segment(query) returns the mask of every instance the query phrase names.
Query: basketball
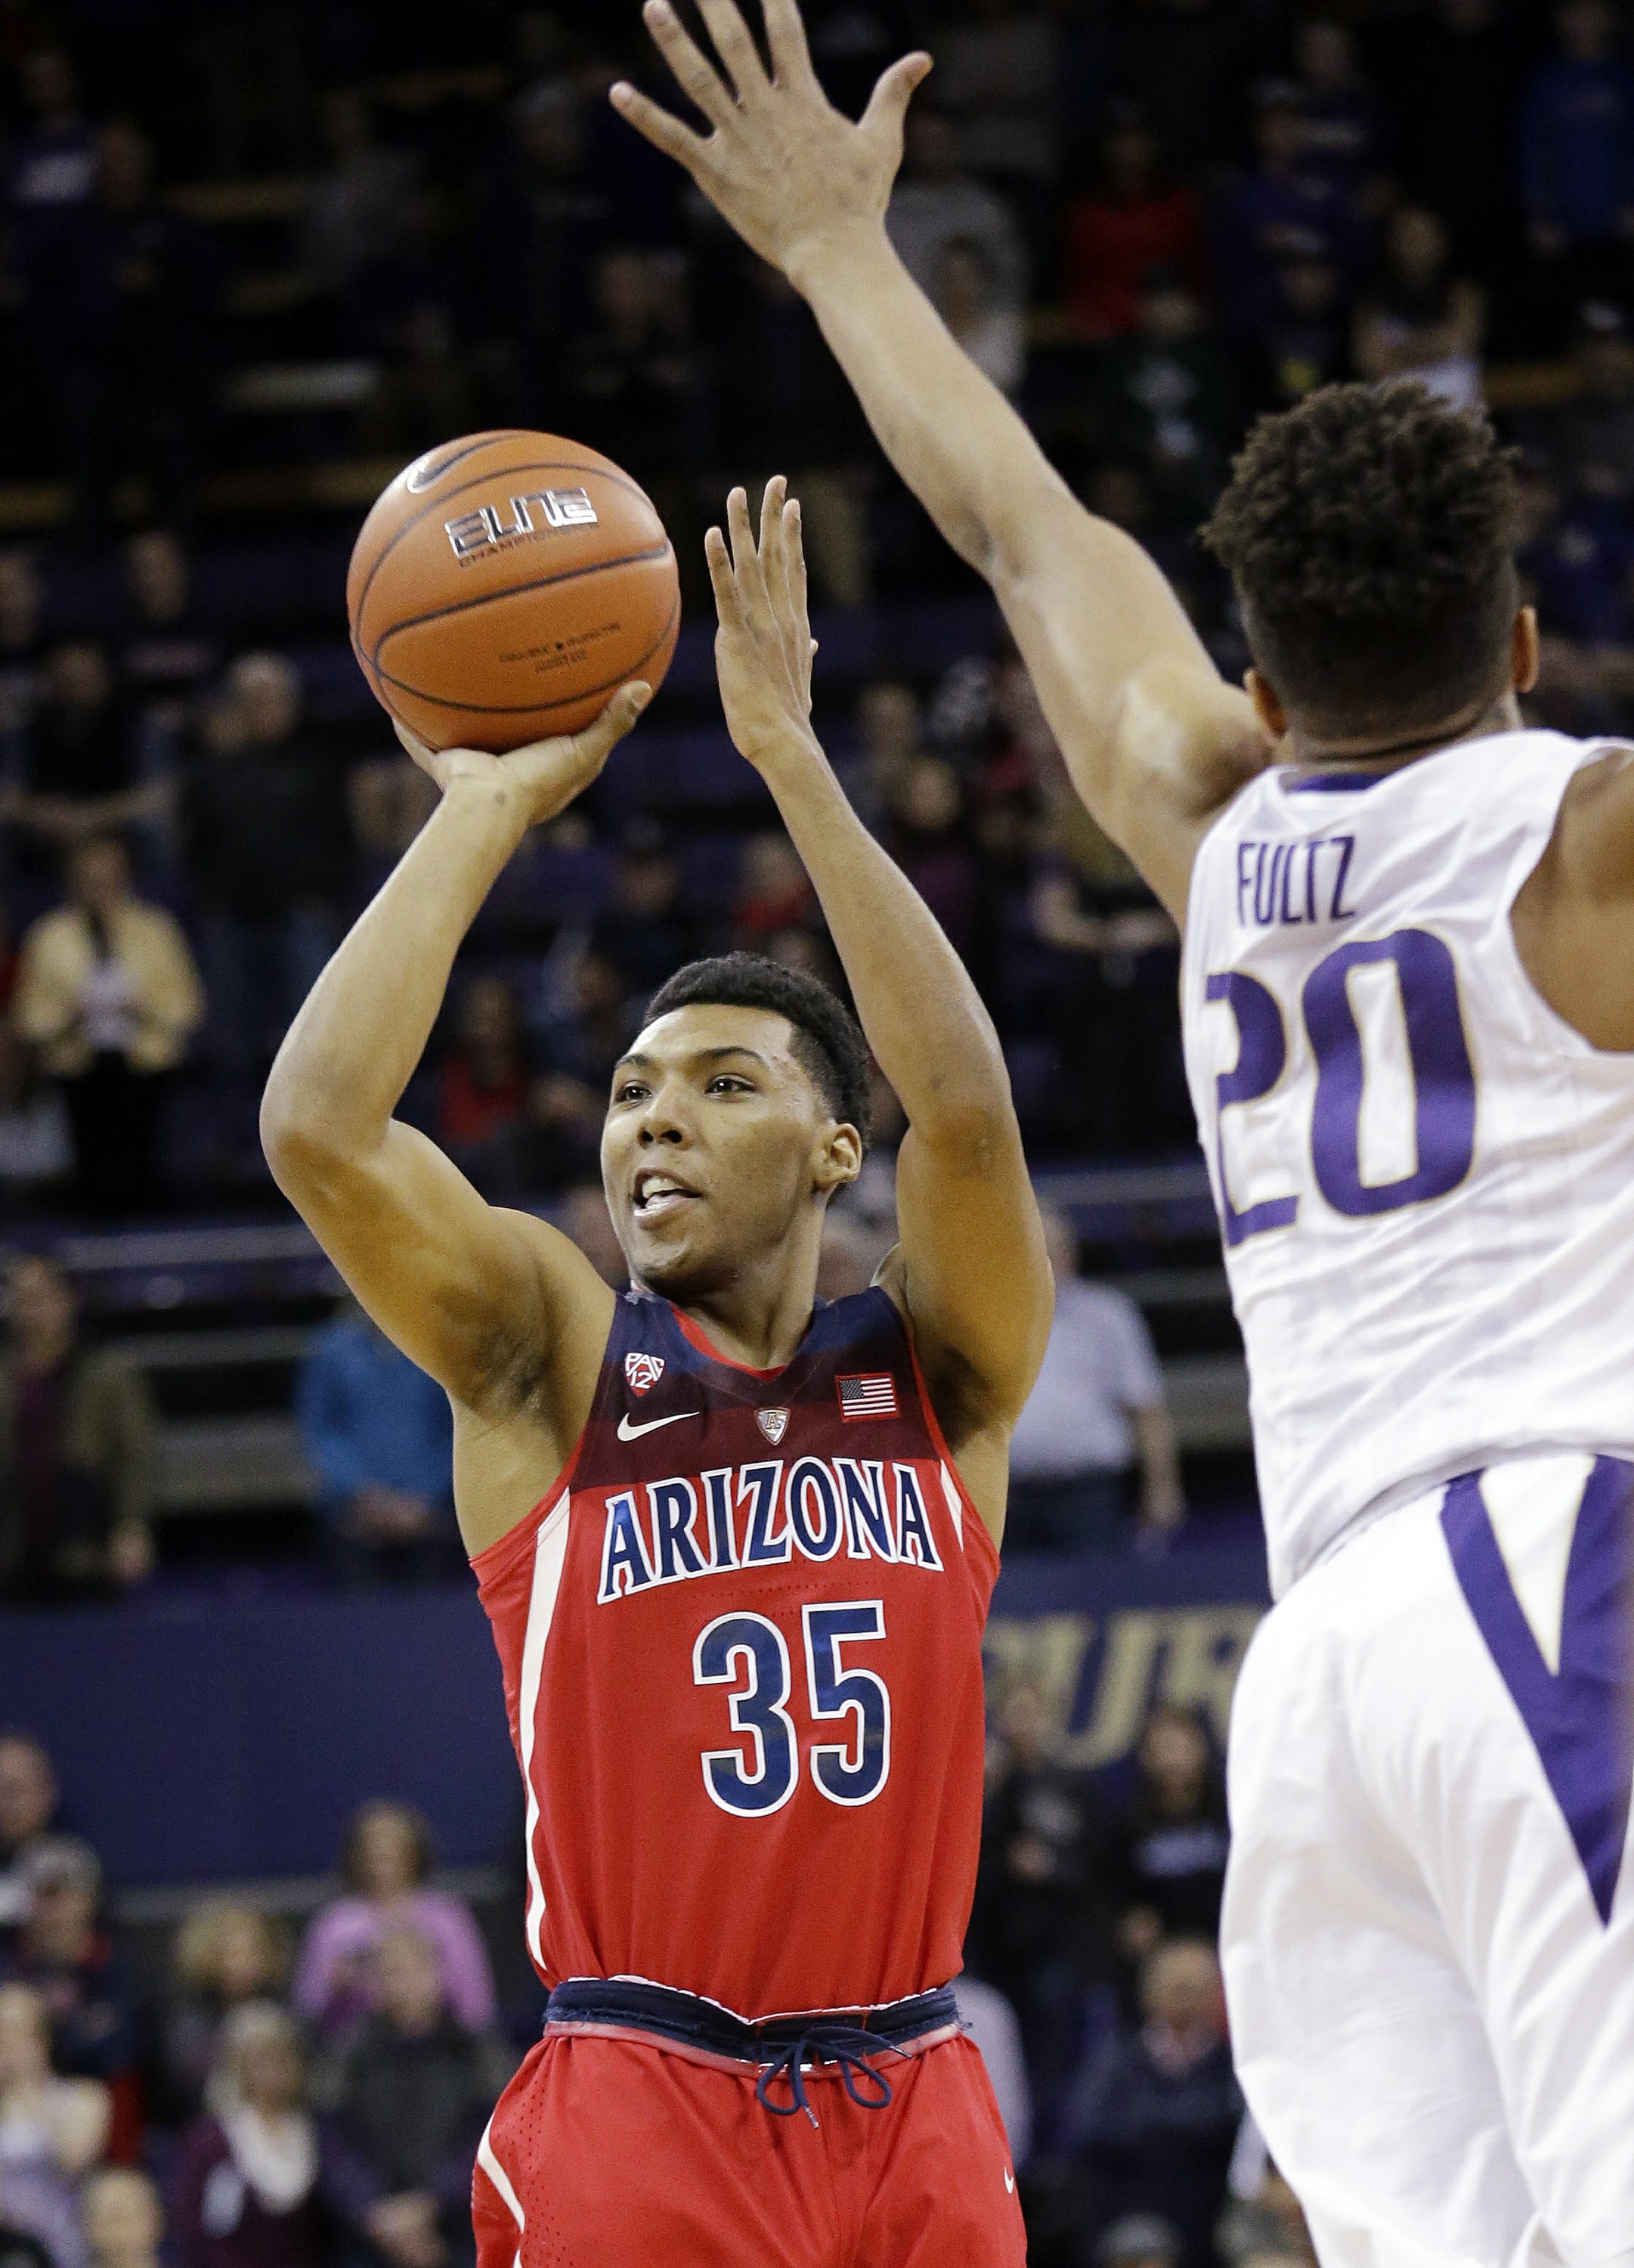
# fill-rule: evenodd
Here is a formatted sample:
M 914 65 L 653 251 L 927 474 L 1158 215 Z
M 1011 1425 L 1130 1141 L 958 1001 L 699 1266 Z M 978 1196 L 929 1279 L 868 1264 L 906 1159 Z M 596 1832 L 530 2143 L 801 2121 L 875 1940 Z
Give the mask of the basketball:
M 585 727 L 622 683 L 639 676 L 657 689 L 671 661 L 680 625 L 680 593 L 674 553 L 653 504 L 633 479 L 597 452 L 551 435 L 503 429 L 445 443 L 417 459 L 387 485 L 369 512 L 351 553 L 346 595 L 353 649 L 374 693 L 387 711 L 433 749 L 461 746 L 497 753 Z

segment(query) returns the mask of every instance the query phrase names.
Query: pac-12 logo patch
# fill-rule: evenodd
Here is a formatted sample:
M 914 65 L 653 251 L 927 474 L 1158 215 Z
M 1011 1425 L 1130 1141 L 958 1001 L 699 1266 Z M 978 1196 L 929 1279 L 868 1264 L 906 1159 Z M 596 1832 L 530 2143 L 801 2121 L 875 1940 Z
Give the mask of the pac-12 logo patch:
M 627 1381 L 632 1391 L 638 1396 L 644 1395 L 658 1383 L 666 1367 L 664 1358 L 644 1352 L 629 1352 L 624 1358 L 624 1368 Z
M 780 1443 L 787 1429 L 791 1413 L 787 1407 L 759 1409 L 755 1413 L 757 1424 L 764 1435 L 774 1447 Z

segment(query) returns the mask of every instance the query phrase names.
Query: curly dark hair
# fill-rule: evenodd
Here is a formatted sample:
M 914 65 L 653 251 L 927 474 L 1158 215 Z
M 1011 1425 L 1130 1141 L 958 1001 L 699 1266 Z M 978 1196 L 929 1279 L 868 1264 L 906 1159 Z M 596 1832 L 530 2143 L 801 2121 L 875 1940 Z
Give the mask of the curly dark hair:
M 1201 538 L 1232 574 L 1256 665 L 1289 710 L 1314 723 L 1351 731 L 1439 724 L 1488 690 L 1501 689 L 1518 593 L 1513 556 L 1517 506 L 1512 457 L 1480 416 L 1450 409 L 1414 380 L 1342 385 L 1320 389 L 1292 410 L 1262 418 L 1253 430 Z
M 866 1043 L 856 1018 L 828 986 L 805 972 L 791 969 L 759 954 L 740 951 L 687 964 L 671 976 L 648 1003 L 644 1024 L 692 1004 L 761 1008 L 784 1016 L 796 1028 L 792 1050 L 837 1121 L 855 1127 L 865 1145 L 871 1130 L 870 1071 Z

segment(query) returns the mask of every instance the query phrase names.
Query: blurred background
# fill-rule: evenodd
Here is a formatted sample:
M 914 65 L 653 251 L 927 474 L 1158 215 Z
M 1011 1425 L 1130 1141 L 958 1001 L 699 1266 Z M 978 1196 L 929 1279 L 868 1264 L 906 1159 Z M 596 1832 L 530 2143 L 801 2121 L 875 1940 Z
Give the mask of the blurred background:
M 1050 1222 L 1063 1300 L 1044 1378 L 1018 1440 L 1010 1555 L 991 1626 L 992 1790 L 967 2003 L 1004 2094 L 1039 2262 L 1176 2268 L 1309 2259 L 1297 2210 L 1240 2119 L 1211 1946 L 1226 1845 L 1217 1758 L 1236 1665 L 1264 1600 L 1240 1357 L 1181 1066 L 1171 924 L 1080 808 L 996 612 L 886 467 L 803 306 L 606 107 L 617 75 L 663 93 L 632 2 L 0 0 L 0 1238 L 7 1256 L 0 1416 L 1 2264 L 46 2268 L 445 2268 L 469 2253 L 462 2196 L 487 2104 L 539 2021 L 518 1930 L 521 1821 L 489 1646 L 453 1535 L 443 1400 L 357 1316 L 266 1176 L 254 1135 L 258 1089 L 293 1006 L 429 808 L 346 646 L 343 570 L 363 511 L 404 460 L 461 431 L 508 423 L 564 431 L 627 465 L 659 503 L 681 556 L 688 621 L 662 696 L 585 801 L 526 845 L 477 923 L 406 1108 L 496 1200 L 545 1209 L 619 1280 L 595 1165 L 606 1079 L 651 990 L 686 957 L 742 944 L 841 981 L 803 873 L 719 719 L 700 541 L 729 483 L 785 471 L 802 498 L 816 610 L 818 724 L 851 793 L 964 953 L 998 1024 Z M 1250 420 L 1333 379 L 1416 372 L 1451 401 L 1487 409 L 1520 453 L 1524 573 L 1546 630 L 1535 718 L 1578 733 L 1627 731 L 1634 688 L 1634 101 L 1629 24 L 1607 1 L 810 0 L 819 70 L 849 109 L 908 44 L 934 50 L 887 225 L 910 269 L 1080 495 L 1152 548 L 1227 674 L 1247 663 L 1227 586 L 1192 537 Z M 826 1289 L 865 1284 L 892 1235 L 892 1098 L 880 1095 L 878 1150 L 829 1240 Z

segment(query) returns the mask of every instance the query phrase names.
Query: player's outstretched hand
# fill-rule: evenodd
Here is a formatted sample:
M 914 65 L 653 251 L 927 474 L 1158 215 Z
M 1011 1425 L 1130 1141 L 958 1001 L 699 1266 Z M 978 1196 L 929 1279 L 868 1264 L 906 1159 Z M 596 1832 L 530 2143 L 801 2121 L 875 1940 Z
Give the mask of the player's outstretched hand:
M 777 475 L 768 482 L 762 497 L 758 548 L 744 489 L 733 488 L 726 503 L 731 544 L 718 526 L 709 529 L 704 544 L 718 617 L 715 649 L 718 676 L 728 728 L 738 750 L 760 770 L 783 755 L 819 753 L 810 724 L 812 659 L 815 649 L 810 631 L 799 503 L 787 496 L 787 481 Z
M 829 104 L 813 70 L 797 0 L 761 0 L 773 73 L 769 77 L 735 0 L 698 0 L 723 69 L 715 68 L 686 31 L 669 0 L 645 0 L 644 20 L 677 82 L 713 130 L 697 133 L 622 80 L 609 91 L 614 107 L 653 144 L 678 161 L 738 233 L 764 259 L 788 270 L 807 241 L 862 225 L 880 225 L 902 156 L 903 118 L 911 95 L 932 65 L 924 51 L 902 57 L 880 76 L 862 120 L 854 124 Z
M 484 782 L 504 799 L 513 803 L 527 826 L 543 823 L 555 817 L 600 775 L 615 745 L 630 731 L 652 695 L 645 681 L 633 681 L 620 688 L 597 718 L 579 733 L 529 744 L 503 755 L 461 748 L 432 751 L 401 722 L 394 722 L 396 736 L 408 755 L 445 792 L 458 781 Z

